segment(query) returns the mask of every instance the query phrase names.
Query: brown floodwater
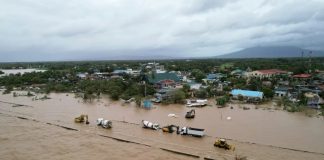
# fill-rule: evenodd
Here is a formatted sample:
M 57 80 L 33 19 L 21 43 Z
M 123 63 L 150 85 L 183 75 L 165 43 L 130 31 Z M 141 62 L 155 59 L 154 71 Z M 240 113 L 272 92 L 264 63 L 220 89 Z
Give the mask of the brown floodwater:
M 14 97 L 11 95 L 0 95 L 0 101 L 29 105 L 34 107 L 11 107 L 11 105 L 1 105 L 0 110 L 21 114 L 25 116 L 44 121 L 57 123 L 75 127 L 81 127 L 74 123 L 73 119 L 81 114 L 88 114 L 91 128 L 82 125 L 81 129 L 90 131 L 91 129 L 96 128 L 94 121 L 100 117 L 107 119 L 118 121 L 123 121 L 140 124 L 142 120 L 147 120 L 158 123 L 162 126 L 170 124 L 200 128 L 204 128 L 208 138 L 198 139 L 200 138 L 190 138 L 190 142 L 185 136 L 180 136 L 162 133 L 157 133 L 151 130 L 135 129 L 133 130 L 128 128 L 140 128 L 139 126 L 132 124 L 132 127 L 128 127 L 117 122 L 113 124 L 113 129 L 108 132 L 118 134 L 122 136 L 127 136 L 142 137 L 150 140 L 154 143 L 162 142 L 166 144 L 176 141 L 187 146 L 193 146 L 203 140 L 205 145 L 200 146 L 200 148 L 207 148 L 212 146 L 214 137 L 222 137 L 231 139 L 242 142 L 247 142 L 313 152 L 324 153 L 324 138 L 322 138 L 324 134 L 323 117 L 309 117 L 299 113 L 290 113 L 279 110 L 274 110 L 254 109 L 254 105 L 249 105 L 251 110 L 243 110 L 237 105 L 233 104 L 234 108 L 218 108 L 214 105 L 201 108 L 195 108 L 197 116 L 193 119 L 185 119 L 184 116 L 187 111 L 191 109 L 181 105 L 155 105 L 154 109 L 148 110 L 142 108 L 136 107 L 134 103 L 127 104 L 117 101 L 111 101 L 108 97 L 103 97 L 90 103 L 84 103 L 82 99 L 75 98 L 73 94 L 57 94 L 53 93 L 48 96 L 52 99 L 41 101 L 42 100 L 33 101 L 31 97 Z M 175 114 L 179 117 L 167 117 L 171 113 Z M 228 121 L 227 117 L 232 117 Z M 98 129 L 97 132 L 103 132 Z

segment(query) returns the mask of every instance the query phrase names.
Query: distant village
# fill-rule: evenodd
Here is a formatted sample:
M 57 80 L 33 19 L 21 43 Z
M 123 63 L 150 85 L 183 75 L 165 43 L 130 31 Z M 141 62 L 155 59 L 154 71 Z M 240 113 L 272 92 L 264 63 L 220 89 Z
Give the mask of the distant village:
M 101 79 L 114 79 L 118 78 L 123 79 L 124 76 L 130 76 L 137 77 L 143 75 L 145 75 L 143 80 L 153 85 L 156 91 L 153 101 L 159 103 L 166 100 L 171 97 L 174 90 L 181 89 L 185 86 L 188 87 L 190 95 L 188 99 L 204 99 L 212 96 L 202 95 L 197 95 L 199 91 L 208 89 L 213 91 L 206 92 L 206 94 L 214 92 L 213 97 L 220 97 L 228 95 L 233 100 L 237 100 L 248 103 L 260 103 L 267 100 L 284 98 L 293 103 L 297 103 L 303 100 L 308 107 L 319 109 L 324 103 L 323 99 L 320 95 L 324 90 L 324 71 L 317 70 L 312 74 L 305 73 L 303 74 L 295 74 L 291 72 L 277 69 L 251 70 L 250 68 L 240 69 L 225 65 L 223 69 L 225 72 L 217 72 L 220 68 L 215 67 L 215 72 L 207 74 L 201 75 L 201 79 L 197 79 L 197 75 L 193 74 L 203 74 L 184 71 L 169 71 L 165 70 L 164 66 L 154 62 L 150 62 L 142 65 L 141 69 L 128 68 L 123 70 L 117 69 L 112 72 L 100 72 L 96 69 L 92 74 L 86 73 L 78 73 L 77 77 L 82 80 L 88 79 L 92 80 Z M 248 89 L 248 85 L 253 85 L 254 90 Z M 222 105 L 224 102 L 219 101 L 218 104 Z M 238 83 L 237 81 L 242 81 Z
M 234 102 L 259 104 L 264 102 L 268 102 L 274 100 L 280 105 L 288 106 L 288 108 L 293 110 L 295 105 L 301 105 L 316 109 L 320 109 L 324 103 L 323 99 L 324 85 L 324 71 L 316 70 L 311 73 L 294 74 L 293 72 L 272 68 L 260 70 L 253 70 L 249 67 L 245 68 L 235 68 L 231 63 L 227 63 L 220 66 L 215 66 L 210 73 L 206 74 L 198 69 L 194 69 L 190 71 L 175 71 L 165 69 L 165 66 L 155 62 L 149 62 L 145 63 L 141 63 L 139 67 L 134 68 L 128 67 L 121 69 L 115 69 L 102 72 L 99 69 L 93 68 L 86 72 L 78 72 L 73 75 L 68 73 L 60 78 L 48 78 L 48 82 L 59 82 L 72 83 L 68 77 L 77 77 L 72 81 L 81 81 L 112 80 L 116 79 L 123 80 L 126 78 L 135 78 L 140 84 L 153 86 L 155 91 L 153 95 L 148 96 L 144 93 L 145 98 L 149 97 L 150 101 L 156 103 L 168 102 L 170 98 L 174 98 L 176 90 L 180 90 L 185 91 L 185 96 L 180 98 L 188 101 L 180 101 L 180 103 L 185 103 L 190 106 L 195 104 L 199 106 L 207 105 L 207 99 L 214 98 L 216 103 L 220 106 L 225 106 L 229 101 Z M 41 88 L 42 85 L 33 84 L 31 88 Z M 119 68 L 116 64 L 114 68 Z

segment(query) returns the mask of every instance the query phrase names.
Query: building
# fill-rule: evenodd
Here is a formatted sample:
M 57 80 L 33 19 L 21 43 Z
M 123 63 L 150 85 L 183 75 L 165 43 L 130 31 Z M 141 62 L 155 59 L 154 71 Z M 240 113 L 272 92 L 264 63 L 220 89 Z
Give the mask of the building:
M 311 108 L 320 109 L 320 105 L 324 104 L 324 102 L 322 98 L 317 94 L 316 94 L 309 92 L 304 94 L 307 99 L 307 105 Z
M 122 70 L 116 69 L 118 70 L 115 70 L 111 73 L 114 75 L 120 75 L 127 74 L 127 70 Z
M 149 83 L 153 84 L 155 87 L 156 88 L 175 88 L 178 83 L 180 82 L 180 78 L 174 73 L 152 73 L 148 78 Z
M 249 75 L 247 76 L 252 77 L 264 78 L 268 78 L 278 75 L 284 75 L 289 73 L 286 71 L 275 69 L 269 69 L 267 70 L 258 70 L 250 72 L 249 71 Z
M 276 87 L 274 91 L 275 92 L 275 96 L 279 97 L 288 96 L 288 95 L 290 88 L 286 87 Z
M 237 69 L 233 70 L 230 74 L 233 76 L 238 77 L 244 77 L 246 73 L 247 72 L 239 69 Z
M 201 83 L 191 82 L 187 84 L 190 86 L 190 90 L 199 90 L 202 85 Z
M 244 90 L 238 89 L 234 89 L 231 91 L 231 95 L 235 98 L 238 98 L 240 95 L 244 97 L 244 98 L 251 99 L 255 98 L 262 99 L 263 99 L 263 92 L 256 91 Z
M 307 79 L 311 78 L 311 75 L 309 74 L 296 74 L 298 75 L 294 75 L 291 77 L 298 79 Z
M 86 79 L 88 77 L 88 73 L 80 73 L 76 74 L 76 78 L 77 77 L 80 79 Z
M 139 70 L 127 69 L 125 70 L 114 70 L 112 74 L 115 75 L 122 75 L 126 74 L 136 76 L 140 75 L 140 71 Z
M 219 81 L 221 78 L 225 77 L 227 76 L 221 73 L 211 73 L 213 74 L 209 74 L 206 76 L 208 77 L 202 80 L 206 83 L 210 83 Z

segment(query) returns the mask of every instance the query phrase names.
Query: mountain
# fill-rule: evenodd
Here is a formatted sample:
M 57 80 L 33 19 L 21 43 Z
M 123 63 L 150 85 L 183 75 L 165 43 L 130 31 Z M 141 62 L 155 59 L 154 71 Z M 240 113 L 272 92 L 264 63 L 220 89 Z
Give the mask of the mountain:
M 243 49 L 243 50 L 231 53 L 218 56 L 215 58 L 275 58 L 294 57 L 301 57 L 302 55 L 302 50 L 304 53 L 304 57 L 308 57 L 311 50 L 304 49 L 296 47 L 288 46 L 270 46 L 268 47 L 255 47 Z M 324 57 L 324 51 L 313 51 L 312 49 L 312 57 Z

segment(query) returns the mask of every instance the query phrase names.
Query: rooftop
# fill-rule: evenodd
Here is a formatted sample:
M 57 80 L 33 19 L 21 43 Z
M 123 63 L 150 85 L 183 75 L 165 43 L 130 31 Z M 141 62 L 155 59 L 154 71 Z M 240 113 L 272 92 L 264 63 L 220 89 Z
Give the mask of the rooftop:
M 236 96 L 240 95 L 250 97 L 257 97 L 262 98 L 263 96 L 263 92 L 256 91 L 246 90 L 237 89 L 233 89 L 231 92 L 232 95 Z
M 154 73 L 153 75 L 149 75 L 149 78 L 148 79 L 150 83 L 156 83 L 163 80 L 172 80 L 176 82 L 179 82 L 180 80 L 180 78 L 174 73 Z
M 286 71 L 285 71 L 277 69 L 268 69 L 266 70 L 256 70 L 259 72 L 263 74 L 283 74 L 288 72 Z
M 309 78 L 312 76 L 309 74 L 296 74 L 298 75 L 293 75 L 293 78 Z

